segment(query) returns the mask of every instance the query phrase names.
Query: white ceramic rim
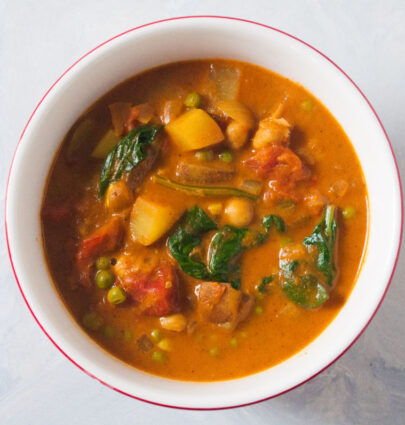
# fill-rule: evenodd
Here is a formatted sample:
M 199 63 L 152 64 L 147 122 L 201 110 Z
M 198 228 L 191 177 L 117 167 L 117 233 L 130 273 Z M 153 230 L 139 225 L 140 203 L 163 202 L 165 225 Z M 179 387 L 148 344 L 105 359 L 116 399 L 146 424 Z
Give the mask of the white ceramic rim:
M 89 375 L 117 391 L 137 399 L 164 406 L 189 409 L 219 409 L 243 406 L 265 400 L 282 394 L 304 383 L 324 370 L 340 357 L 354 343 L 370 322 L 381 304 L 392 278 L 398 258 L 403 224 L 403 208 L 401 184 L 398 168 L 389 139 L 376 113 L 364 95 L 351 79 L 335 64 L 323 54 L 308 44 L 280 30 L 258 23 L 236 18 L 216 16 L 188 16 L 157 21 L 131 29 L 103 43 L 85 55 L 72 65 L 53 85 L 44 96 L 33 112 L 23 131 L 14 154 L 7 185 L 5 222 L 7 243 L 10 259 L 17 282 L 23 297 L 34 318 L 47 336 L 62 353 L 77 366 Z M 30 123 L 39 108 L 51 91 L 55 91 L 64 84 L 64 76 L 74 74 L 74 68 L 79 62 L 92 60 L 92 52 L 102 53 L 103 46 L 118 38 L 150 26 L 167 25 L 177 21 L 179 25 L 192 19 L 202 22 L 217 22 L 221 19 L 224 24 L 231 21 L 238 25 L 253 25 L 273 31 L 296 42 L 297 48 L 304 47 L 309 48 L 313 56 L 324 61 L 349 82 L 359 98 L 365 103 L 385 139 L 387 152 L 391 155 L 394 189 L 395 195 L 393 200 L 394 226 L 397 233 L 391 240 L 394 244 L 386 251 L 384 284 L 380 289 L 377 299 L 347 338 L 345 343 L 335 347 L 313 367 L 285 380 L 279 391 L 271 392 L 265 387 L 260 387 L 265 381 L 259 379 L 261 375 L 265 375 L 269 370 L 235 380 L 205 383 L 198 383 L 169 380 L 137 371 L 140 379 L 146 378 L 147 384 L 131 390 L 124 386 L 111 370 L 106 371 L 96 366 L 94 362 L 74 347 L 46 319 L 38 303 L 33 302 L 26 273 L 23 277 L 21 258 L 25 255 L 17 253 L 14 242 L 18 233 L 18 223 L 14 216 L 16 212 L 16 191 L 14 185 L 20 169 L 13 166 L 19 162 L 22 152 L 29 141 Z M 225 391 L 231 392 L 234 385 L 246 382 L 248 392 L 240 394 L 232 394 L 232 398 L 223 396 L 221 401 L 207 399 L 207 395 L 211 393 L 217 395 Z M 185 388 L 194 395 L 182 403 L 166 389 L 180 388 L 179 385 Z M 192 398 L 200 392 L 205 392 L 203 404 Z M 121 364 L 117 359 L 109 359 L 113 363 Z M 260 388 L 251 390 L 254 383 Z M 292 357 L 306 355 L 301 352 Z M 153 381 L 155 388 L 149 389 Z M 182 395 L 187 399 L 187 391 Z M 272 370 L 281 366 L 277 365 Z M 311 345 L 321 337 L 318 337 Z

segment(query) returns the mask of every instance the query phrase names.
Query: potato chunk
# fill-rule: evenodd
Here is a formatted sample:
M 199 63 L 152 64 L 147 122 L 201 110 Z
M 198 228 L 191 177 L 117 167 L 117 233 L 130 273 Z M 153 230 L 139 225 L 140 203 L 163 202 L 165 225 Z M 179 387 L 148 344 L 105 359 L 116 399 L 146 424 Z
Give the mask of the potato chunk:
M 111 128 L 105 134 L 100 140 L 91 153 L 91 157 L 98 159 L 105 159 L 109 153 L 118 143 L 120 139 Z
M 147 200 L 141 197 L 138 197 L 132 208 L 130 220 L 130 233 L 133 241 L 137 241 L 143 245 L 148 246 L 154 243 L 170 229 L 180 216 L 182 212 L 170 206 Z
M 225 138 L 220 128 L 214 119 L 207 113 L 200 109 L 191 109 L 167 125 L 166 130 L 173 142 L 183 151 L 189 151 L 204 148 L 220 142 Z

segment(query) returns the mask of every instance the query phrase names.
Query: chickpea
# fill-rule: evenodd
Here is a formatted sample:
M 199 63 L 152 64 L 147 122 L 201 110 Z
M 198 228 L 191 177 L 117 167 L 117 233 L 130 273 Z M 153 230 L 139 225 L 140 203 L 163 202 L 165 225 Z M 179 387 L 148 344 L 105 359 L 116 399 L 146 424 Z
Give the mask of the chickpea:
M 229 145 L 234 149 L 240 149 L 247 142 L 249 129 L 246 126 L 236 121 L 232 121 L 226 128 L 226 134 Z
M 284 145 L 288 143 L 291 131 L 291 126 L 288 121 L 283 118 L 275 118 L 271 116 L 260 121 L 258 129 L 255 134 L 252 140 L 252 144 L 254 149 L 260 149 L 269 145 L 273 144 L 280 145 Z
M 248 199 L 232 198 L 227 204 L 225 210 L 225 216 L 230 224 L 239 227 L 247 226 L 251 222 L 253 218 L 254 212 L 253 204 Z

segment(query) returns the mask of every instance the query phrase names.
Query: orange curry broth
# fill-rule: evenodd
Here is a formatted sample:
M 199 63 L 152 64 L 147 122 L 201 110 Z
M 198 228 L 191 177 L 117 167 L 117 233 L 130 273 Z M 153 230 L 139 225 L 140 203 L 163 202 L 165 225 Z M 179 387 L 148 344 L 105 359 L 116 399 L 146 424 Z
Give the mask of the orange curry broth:
M 53 279 L 62 298 L 79 324 L 86 311 L 94 309 L 101 315 L 105 324 L 113 329 L 107 336 L 104 331 L 88 332 L 90 336 L 108 351 L 129 364 L 151 373 L 175 379 L 203 381 L 235 378 L 251 374 L 278 364 L 301 350 L 322 332 L 334 318 L 351 292 L 360 268 L 366 240 L 368 218 L 366 187 L 360 165 L 352 146 L 341 127 L 324 106 L 301 86 L 268 70 L 246 63 L 217 60 L 203 60 L 166 65 L 135 76 L 113 89 L 88 109 L 82 118 L 90 116 L 98 123 L 83 149 L 81 160 L 71 163 L 65 159 L 69 141 L 76 124 L 66 137 L 50 171 L 43 202 L 45 206 L 61 199 L 68 199 L 75 212 L 66 226 L 43 222 L 43 237 L 46 256 Z M 212 324 L 200 323 L 192 334 L 161 330 L 162 336 L 170 338 L 173 347 L 161 363 L 153 360 L 151 354 L 156 349 L 146 352 L 139 350 L 137 341 L 143 334 L 150 335 L 152 328 L 160 328 L 158 317 L 136 316 L 129 301 L 121 305 L 111 306 L 106 299 L 107 292 L 96 287 L 87 290 L 70 285 L 78 239 L 85 237 L 109 218 L 103 200 L 98 198 L 98 182 L 102 161 L 91 160 L 88 154 L 100 138 L 112 125 L 108 105 L 118 101 L 131 101 L 134 105 L 147 102 L 159 109 L 165 100 L 195 91 L 204 92 L 204 82 L 211 63 L 232 65 L 240 69 L 241 75 L 238 99 L 253 111 L 258 120 L 274 109 L 279 102 L 288 96 L 283 116 L 294 125 L 290 148 L 299 154 L 309 152 L 313 163 L 310 167 L 313 178 L 310 183 L 328 198 L 331 184 L 342 178 L 350 184 L 345 196 L 330 201 L 339 207 L 353 206 L 357 212 L 353 218 L 345 221 L 339 213 L 338 224 L 337 261 L 338 275 L 328 301 L 317 310 L 305 310 L 289 301 L 276 284 L 268 294 L 255 302 L 264 310 L 262 314 L 253 313 L 232 332 L 221 329 Z M 260 199 L 255 206 L 255 217 L 251 226 L 258 226 L 264 214 L 279 214 L 287 223 L 287 232 L 283 236 L 273 232 L 267 242 L 244 253 L 242 259 L 242 290 L 253 294 L 262 277 L 278 271 L 278 261 L 280 245 L 286 236 L 299 243 L 310 234 L 321 216 L 307 217 L 299 204 L 293 210 L 267 206 Z M 200 197 L 174 191 L 158 185 L 150 180 L 150 175 L 158 168 L 170 177 L 175 178 L 174 169 L 180 158 L 195 161 L 194 152 L 180 153 L 169 144 L 159 162 L 136 192 L 150 199 L 187 208 L 198 205 L 206 211 L 209 203 L 223 201 L 228 198 Z M 127 235 L 123 248 L 109 257 L 127 252 L 170 260 L 165 236 L 148 248 L 133 243 Z M 196 319 L 194 287 L 198 281 L 179 271 L 180 281 L 189 301 L 184 312 L 189 321 Z M 244 148 L 241 152 L 233 152 L 235 169 L 241 172 L 247 172 L 238 161 L 248 148 Z M 312 101 L 312 109 L 308 112 L 301 107 L 302 101 Z M 241 180 L 237 177 L 225 185 L 231 186 Z M 212 348 L 218 348 L 219 354 L 215 356 L 209 353 Z M 218 224 L 225 224 L 224 218 L 220 218 Z

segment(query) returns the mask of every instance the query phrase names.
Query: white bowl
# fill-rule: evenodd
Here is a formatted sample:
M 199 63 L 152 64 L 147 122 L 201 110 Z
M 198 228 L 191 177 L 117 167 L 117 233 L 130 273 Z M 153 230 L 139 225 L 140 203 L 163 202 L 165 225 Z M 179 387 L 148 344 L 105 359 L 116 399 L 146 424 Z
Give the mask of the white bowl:
M 10 172 L 6 205 L 6 227 L 10 257 L 18 284 L 29 309 L 42 329 L 61 352 L 86 373 L 122 393 L 157 404 L 175 407 L 205 409 L 232 407 L 249 404 L 281 394 L 303 383 L 324 369 L 346 351 L 368 324 L 384 297 L 396 264 L 402 232 L 402 206 L 400 182 L 394 156 L 386 134 L 375 112 L 363 94 L 344 72 L 318 51 L 294 37 L 264 25 L 232 18 L 212 17 L 191 17 L 170 19 L 132 29 L 102 44 L 80 59 L 62 75 L 46 94 L 35 110 L 25 128 L 18 145 Z M 367 253 L 356 284 L 349 298 L 335 319 L 313 342 L 291 358 L 265 371 L 235 380 L 206 383 L 183 382 L 154 376 L 131 367 L 99 348 L 74 322 L 52 284 L 44 261 L 39 213 L 45 183 L 52 160 L 64 135 L 84 110 L 111 88 L 125 79 L 146 69 L 170 62 L 198 58 L 226 58 L 240 60 L 260 65 L 300 83 L 322 101 L 343 127 L 353 144 L 362 165 L 368 188 L 370 216 Z

